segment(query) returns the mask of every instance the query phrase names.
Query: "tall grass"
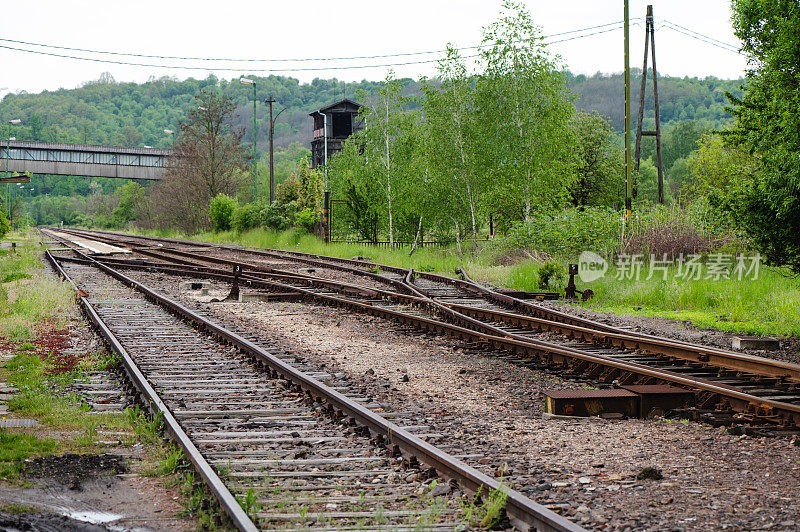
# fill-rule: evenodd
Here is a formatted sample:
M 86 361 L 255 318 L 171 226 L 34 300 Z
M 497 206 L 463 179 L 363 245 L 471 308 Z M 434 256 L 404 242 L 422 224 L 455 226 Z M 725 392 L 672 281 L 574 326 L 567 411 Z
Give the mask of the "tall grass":
M 768 334 L 786 336 L 800 336 L 800 279 L 788 277 L 787 272 L 762 268 L 757 279 L 704 279 L 688 281 L 674 278 L 675 268 L 668 270 L 666 281 L 655 277 L 651 280 L 615 279 L 615 272 L 612 268 L 603 279 L 587 284 L 595 293 L 595 298 L 588 305 L 600 310 L 624 314 L 638 314 L 659 316 L 691 322 L 695 326 L 749 334 Z
M 33 232 L 13 235 L 22 242 L 13 253 L 8 250 L 0 250 L 0 279 L 9 279 L 0 285 L 0 337 L 15 341 L 29 340 L 33 334 L 32 329 L 35 323 L 45 320 L 51 321 L 54 326 L 63 327 L 76 312 L 72 287 L 67 283 L 49 276 L 41 274 L 42 264 L 38 258 L 39 249 L 35 245 Z

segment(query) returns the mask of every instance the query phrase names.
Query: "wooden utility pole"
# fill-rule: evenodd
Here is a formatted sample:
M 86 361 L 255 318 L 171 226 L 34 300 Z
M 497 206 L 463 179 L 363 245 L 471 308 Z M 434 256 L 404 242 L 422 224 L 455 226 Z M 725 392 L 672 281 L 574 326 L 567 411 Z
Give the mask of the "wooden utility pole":
M 626 223 L 630 218 L 632 209 L 631 192 L 631 179 L 630 164 L 631 160 L 630 139 L 631 134 L 630 127 L 630 78 L 629 55 L 629 0 L 624 0 L 624 91 L 625 149 L 624 166 L 626 183 L 625 188 L 626 195 L 625 202 L 625 217 Z
M 273 117 L 273 103 L 276 102 L 271 95 L 265 102 L 269 107 L 269 199 L 270 206 L 274 203 L 275 197 L 274 168 L 274 128 L 275 122 L 281 113 L 286 110 L 286 106 Z
M 266 101 L 269 107 L 269 204 L 272 205 L 274 201 L 275 190 L 274 181 L 274 143 L 273 141 L 274 133 L 273 106 L 274 100 L 271 95 Z
M 638 120 L 635 149 L 635 170 L 638 174 L 640 163 L 641 141 L 642 136 L 654 136 L 656 140 L 656 149 L 658 180 L 658 200 L 659 204 L 664 204 L 663 176 L 664 175 L 661 150 L 661 135 L 658 96 L 656 60 L 654 37 L 654 25 L 652 5 L 648 5 L 646 12 L 646 21 L 644 54 L 639 102 Z M 643 130 L 643 118 L 647 71 L 648 55 L 648 40 L 651 47 L 654 102 L 655 124 L 655 130 Z

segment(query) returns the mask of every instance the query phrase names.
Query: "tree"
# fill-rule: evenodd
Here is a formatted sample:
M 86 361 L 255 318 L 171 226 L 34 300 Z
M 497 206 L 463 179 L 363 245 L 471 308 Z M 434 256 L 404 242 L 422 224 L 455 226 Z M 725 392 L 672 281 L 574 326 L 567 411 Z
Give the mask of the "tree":
M 715 134 L 707 134 L 700 138 L 698 149 L 691 153 L 688 163 L 692 178 L 683 192 L 688 196 L 694 198 L 701 196 L 714 196 L 721 198 L 729 196 L 743 184 L 753 179 L 758 169 L 758 162 L 744 150 L 725 143 L 722 136 Z
M 166 176 L 153 190 L 153 202 L 162 225 L 178 227 L 189 232 L 209 227 L 208 209 L 210 200 L 219 194 L 234 196 L 238 194 L 245 179 L 248 160 L 245 148 L 241 145 L 242 131 L 229 126 L 235 107 L 230 98 L 210 91 L 201 91 L 196 97 L 197 107 L 189 111 L 186 121 L 180 124 L 180 130 Z
M 342 211 L 335 210 L 332 222 L 333 231 L 345 230 L 348 234 L 355 233 L 361 240 L 376 241 L 379 221 L 379 210 L 383 204 L 383 196 L 378 182 L 373 177 L 373 172 L 378 170 L 369 165 L 362 152 L 363 139 L 357 135 L 346 140 L 342 150 L 331 158 L 329 174 L 332 197 L 344 200 L 347 208 Z
M 232 228 L 234 212 L 238 206 L 238 202 L 233 198 L 224 193 L 220 193 L 211 199 L 209 206 L 209 214 L 214 231 L 226 231 Z
M 748 56 L 750 65 L 741 98 L 728 94 L 736 125 L 727 138 L 735 145 L 742 147 L 758 159 L 759 170 L 737 194 L 736 201 L 730 202 L 736 219 L 753 240 L 768 264 L 789 266 L 795 273 L 800 273 L 800 188 L 800 55 L 800 4 L 795 0 L 733 0 L 733 29 L 742 42 L 742 49 Z
M 571 124 L 576 138 L 578 151 L 578 163 L 576 167 L 577 179 L 570 190 L 573 206 L 606 206 L 621 205 L 624 188 L 622 177 L 622 152 L 615 137 L 613 130 L 608 120 L 596 113 L 579 112 L 574 117 Z
M 467 74 L 466 67 L 456 48 L 448 44 L 445 57 L 438 63 L 439 87 L 427 83 L 423 84 L 423 108 L 425 113 L 427 138 L 425 153 L 426 159 L 424 175 L 434 178 L 428 181 L 438 181 L 438 205 L 440 212 L 455 221 L 457 236 L 459 231 L 459 221 L 465 217 L 471 226 L 474 250 L 477 254 L 478 222 L 478 208 L 485 191 L 485 173 L 479 164 L 480 151 L 479 147 L 476 97 L 473 79 Z M 425 195 L 431 194 L 431 187 L 426 185 Z
M 365 121 L 365 127 L 360 133 L 367 160 L 381 168 L 379 174 L 374 174 L 380 185 L 385 201 L 385 210 L 387 217 L 387 227 L 390 246 L 393 246 L 395 233 L 394 218 L 395 201 L 403 184 L 402 177 L 404 165 L 403 150 L 408 147 L 410 118 L 404 111 L 409 99 L 402 95 L 402 83 L 390 72 L 379 89 L 374 100 L 362 108 L 360 115 Z
M 574 139 L 569 125 L 574 109 L 564 76 L 542 42 L 539 29 L 534 26 L 530 14 L 522 5 L 506 0 L 500 18 L 483 31 L 481 58 L 485 71 L 480 80 L 481 124 L 490 130 L 481 134 L 492 139 L 490 146 L 493 152 L 486 162 L 493 164 L 494 196 L 495 205 L 506 211 L 518 210 L 517 216 L 529 220 L 533 208 L 550 208 L 562 205 L 566 201 L 573 177 Z
M 119 203 L 112 213 L 113 225 L 120 227 L 138 218 L 138 211 L 144 200 L 144 190 L 138 183 L 131 181 L 124 185 L 119 189 L 120 197 Z

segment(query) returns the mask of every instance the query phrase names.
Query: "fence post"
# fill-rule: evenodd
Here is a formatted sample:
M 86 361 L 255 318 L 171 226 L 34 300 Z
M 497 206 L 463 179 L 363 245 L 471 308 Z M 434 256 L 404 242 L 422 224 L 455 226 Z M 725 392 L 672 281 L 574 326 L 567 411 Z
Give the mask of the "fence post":
M 330 242 L 330 228 L 331 222 L 329 218 L 330 214 L 330 195 L 329 191 L 325 191 L 324 194 L 323 221 L 323 240 L 326 244 Z

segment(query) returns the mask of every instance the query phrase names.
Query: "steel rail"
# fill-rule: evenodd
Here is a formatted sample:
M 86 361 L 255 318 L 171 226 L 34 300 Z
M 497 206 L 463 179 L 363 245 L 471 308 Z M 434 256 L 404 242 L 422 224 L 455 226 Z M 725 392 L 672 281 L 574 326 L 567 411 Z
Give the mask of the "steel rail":
M 523 495 L 419 438 L 319 381 L 303 373 L 244 338 L 209 320 L 169 298 L 80 252 L 73 250 L 94 266 L 126 285 L 138 291 L 178 316 L 209 332 L 253 357 L 276 374 L 291 381 L 311 396 L 350 417 L 387 441 L 409 456 L 413 456 L 433 468 L 441 475 L 458 480 L 464 488 L 475 494 L 483 490 L 500 491 L 506 495 L 506 513 L 515 525 L 524 529 L 534 528 L 543 531 L 583 531 L 580 526 L 534 502 Z M 47 252 L 51 261 L 56 260 Z M 168 414 L 166 406 L 161 403 Z
M 561 320 L 543 319 L 547 321 L 574 326 L 573 330 L 583 333 L 592 329 L 607 333 L 596 337 L 619 341 L 618 345 L 635 348 L 640 348 L 651 353 L 672 355 L 694 361 L 725 367 L 739 371 L 753 372 L 767 376 L 787 379 L 800 383 L 800 365 L 753 355 L 745 355 L 718 348 L 674 340 L 622 329 L 555 310 L 546 308 L 511 296 L 495 292 L 470 279 L 464 271 L 459 268 L 459 273 L 464 276 L 469 284 L 488 297 L 506 302 L 513 306 L 556 317 Z
M 800 365 L 752 355 L 745 355 L 721 349 L 653 336 L 633 331 L 627 331 L 598 322 L 574 316 L 494 291 L 472 280 L 462 268 L 456 271 L 463 276 L 463 281 L 427 272 L 415 272 L 416 276 L 437 282 L 448 283 L 497 303 L 531 313 L 534 319 L 543 320 L 536 323 L 559 333 L 573 335 L 578 338 L 607 343 L 625 348 L 639 349 L 650 354 L 673 356 L 686 360 L 736 371 L 751 373 L 784 381 L 800 383 Z M 318 266 L 330 267 L 327 261 L 337 261 L 349 264 L 365 265 L 372 264 L 351 259 L 341 259 L 290 251 L 278 253 L 272 251 L 244 250 L 256 254 L 285 259 L 286 255 L 300 257 L 301 262 Z M 524 321 L 523 317 L 489 309 L 474 309 L 448 302 L 440 303 L 462 313 L 489 315 L 498 321 Z M 372 278 L 416 295 L 421 294 L 408 284 L 354 267 L 343 267 L 339 269 Z M 205 261 L 229 264 L 239 264 L 254 270 L 269 271 L 242 261 L 202 256 L 179 250 L 168 250 L 172 253 Z M 409 269 L 381 265 L 380 268 L 405 276 L 409 273 Z M 143 249 L 144 254 L 151 253 Z
M 152 414 L 160 413 L 163 417 L 166 430 L 170 437 L 183 449 L 184 453 L 218 501 L 221 507 L 231 520 L 238 530 L 245 532 L 255 532 L 259 530 L 250 518 L 185 432 L 168 407 L 153 388 L 127 351 L 103 320 L 85 296 L 80 293 L 74 282 L 66 273 L 49 250 L 45 250 L 47 259 L 61 276 L 75 287 L 79 303 L 91 321 L 115 353 L 120 356 L 125 370 L 130 380 L 145 399 Z
M 718 384 L 699 378 L 688 379 L 679 374 L 660 372 L 654 374 L 652 369 L 642 365 L 620 361 L 601 355 L 590 355 L 572 348 L 566 348 L 520 335 L 515 335 L 481 322 L 450 309 L 444 309 L 440 303 L 439 310 L 453 313 L 452 316 L 457 323 L 464 323 L 485 331 L 481 334 L 523 342 L 515 346 L 505 346 L 513 350 L 527 344 L 539 353 L 555 354 L 596 363 L 622 370 L 658 378 L 665 381 L 679 384 L 721 395 L 740 402 L 740 408 L 747 408 L 747 405 L 756 405 L 769 409 L 786 413 L 792 418 L 795 425 L 800 425 L 800 406 L 762 398 L 738 391 L 736 388 Z M 392 312 L 387 309 L 373 309 L 372 313 L 377 312 L 401 321 L 423 321 L 422 318 Z M 621 347 L 640 348 L 639 343 L 647 339 L 637 336 L 634 340 L 627 335 L 618 335 Z M 774 361 L 757 357 L 749 357 L 733 353 L 732 355 L 762 364 L 772 368 Z M 361 303 L 332 297 L 334 304 L 341 304 L 362 305 Z M 469 328 L 461 327 L 454 333 L 459 336 L 468 335 Z M 327 299 L 331 297 L 309 292 L 308 297 Z M 500 345 L 497 338 L 476 338 Z M 437 321 L 434 326 L 441 329 L 447 326 Z M 577 332 L 584 334 L 593 333 L 589 328 Z M 281 285 L 283 289 L 298 289 L 289 285 Z M 776 371 L 774 370 L 764 376 L 775 377 Z M 777 373 L 778 378 L 786 378 L 786 373 Z M 792 364 L 781 363 L 776 365 L 783 368 Z M 683 344 L 676 342 L 679 354 Z M 416 294 L 422 294 L 421 300 L 427 298 L 416 289 Z M 401 294 L 389 293 L 393 297 L 399 297 Z M 701 358 L 699 362 L 708 364 L 709 362 Z M 409 283 L 405 283 L 410 289 L 415 290 Z M 497 296 L 509 297 L 501 294 Z M 397 268 L 401 271 L 410 271 Z M 420 301 L 411 301 L 412 304 Z M 433 325 L 429 322 L 426 326 Z
M 569 347 L 561 346 L 505 331 L 456 312 L 422 295 L 413 297 L 391 292 L 383 292 L 384 297 L 401 299 L 405 302 L 424 306 L 428 305 L 451 317 L 455 324 L 413 315 L 334 295 L 321 294 L 292 285 L 268 281 L 264 279 L 253 278 L 244 280 L 254 286 L 276 290 L 300 292 L 308 299 L 321 300 L 334 306 L 346 306 L 367 313 L 429 329 L 441 330 L 458 337 L 468 338 L 513 351 L 522 350 L 548 356 L 557 356 L 559 361 L 580 360 L 623 371 L 723 396 L 737 403 L 741 411 L 751 404 L 784 413 L 791 418 L 796 425 L 800 425 L 800 405 L 770 400 L 742 392 L 737 387 L 720 384 L 697 377 L 687 377 L 678 373 L 657 369 L 638 363 L 618 360 L 607 356 L 588 353 Z M 298 276 L 295 280 L 302 282 L 311 282 L 306 276 Z

